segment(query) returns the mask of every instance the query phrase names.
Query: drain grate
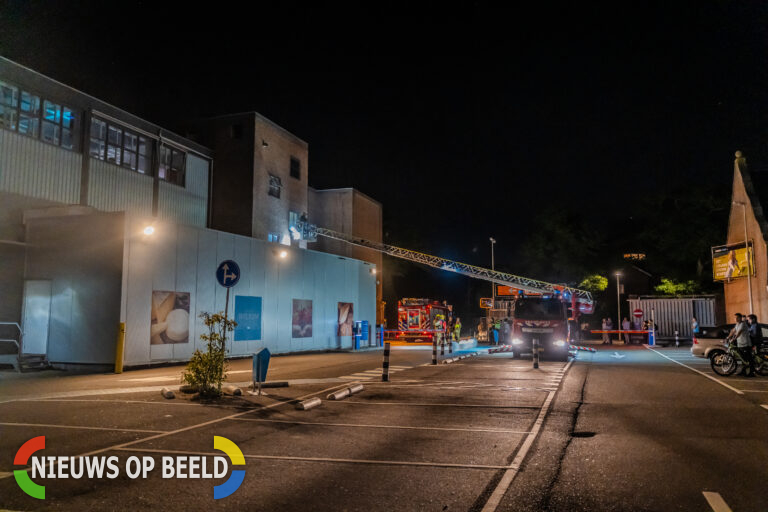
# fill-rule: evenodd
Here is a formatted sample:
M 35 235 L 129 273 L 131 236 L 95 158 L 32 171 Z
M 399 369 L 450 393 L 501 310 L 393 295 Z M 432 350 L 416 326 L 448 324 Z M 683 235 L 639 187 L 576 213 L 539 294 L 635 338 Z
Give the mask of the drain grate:
M 595 432 L 585 431 L 582 431 L 578 432 L 572 432 L 571 435 L 572 437 L 583 438 L 588 438 L 593 437 L 595 436 Z

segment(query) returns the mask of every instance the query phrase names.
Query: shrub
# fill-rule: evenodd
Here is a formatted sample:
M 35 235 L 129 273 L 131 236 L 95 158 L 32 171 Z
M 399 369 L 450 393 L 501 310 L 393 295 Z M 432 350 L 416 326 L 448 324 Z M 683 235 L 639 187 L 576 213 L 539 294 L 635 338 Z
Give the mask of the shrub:
M 208 334 L 203 334 L 199 337 L 207 343 L 207 351 L 196 349 L 182 376 L 182 381 L 194 387 L 203 396 L 220 396 L 222 383 L 226 377 L 226 331 L 233 331 L 237 323 L 233 320 L 225 318 L 223 313 L 211 314 L 203 311 L 199 316 L 208 329 Z

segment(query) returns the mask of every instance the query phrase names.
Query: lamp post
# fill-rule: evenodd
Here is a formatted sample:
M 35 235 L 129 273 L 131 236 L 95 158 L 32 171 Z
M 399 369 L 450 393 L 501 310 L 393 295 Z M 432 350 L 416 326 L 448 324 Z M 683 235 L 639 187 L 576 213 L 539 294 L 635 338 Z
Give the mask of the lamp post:
M 492 266 L 492 270 L 495 270 L 494 249 L 494 246 L 496 242 L 496 240 L 492 237 L 489 238 L 491 245 Z M 493 307 L 495 307 L 495 288 L 496 284 L 492 281 L 492 293 Z
M 742 206 L 743 210 L 744 236 L 745 249 L 747 264 L 747 278 L 748 288 L 749 308 L 750 314 L 753 314 L 753 300 L 752 296 L 751 273 L 751 255 L 749 250 L 748 239 L 746 209 L 746 203 L 734 201 L 732 204 Z
M 616 325 L 620 331 L 621 327 L 620 304 L 620 281 L 621 273 L 616 271 L 617 294 L 617 316 Z M 617 342 L 621 342 L 621 335 L 620 333 L 616 336 L 618 337 Z

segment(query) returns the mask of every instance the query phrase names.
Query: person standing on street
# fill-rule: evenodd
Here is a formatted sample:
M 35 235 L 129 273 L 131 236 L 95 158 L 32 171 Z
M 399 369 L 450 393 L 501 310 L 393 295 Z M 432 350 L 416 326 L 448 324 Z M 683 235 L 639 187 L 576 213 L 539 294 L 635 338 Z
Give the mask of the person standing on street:
M 606 332 L 607 328 L 607 323 L 605 318 L 602 318 L 601 323 L 601 330 Z M 608 337 L 609 335 L 607 333 L 603 332 L 602 335 L 603 344 L 608 344 Z
M 756 315 L 752 314 L 747 316 L 748 322 L 750 340 L 754 353 L 760 348 L 762 341 L 762 334 L 761 329 L 758 323 Z
M 754 365 L 754 360 L 752 356 L 752 348 L 749 333 L 749 327 L 741 313 L 736 313 L 735 316 L 736 324 L 729 334 L 729 337 L 733 337 L 736 341 L 737 349 L 741 355 L 748 363 L 749 369 L 748 374 L 746 366 L 742 371 L 748 377 L 754 377 L 755 372 Z
M 626 331 L 630 330 L 631 326 L 630 322 L 627 317 L 624 317 L 622 323 L 622 328 L 625 332 Z M 625 344 L 628 345 L 630 344 L 630 337 L 629 333 L 624 333 Z
M 606 320 L 606 330 L 611 331 L 609 330 L 613 330 L 613 323 L 610 317 L 609 316 Z M 612 344 L 612 339 L 610 335 L 610 334 L 605 335 L 607 336 L 608 344 Z
M 699 325 L 695 316 L 692 319 L 691 327 L 692 329 L 692 335 L 694 338 L 698 337 L 699 333 Z
M 454 331 L 455 340 L 458 341 L 460 340 L 461 330 L 462 325 L 459 317 L 456 317 L 455 322 L 453 327 Z

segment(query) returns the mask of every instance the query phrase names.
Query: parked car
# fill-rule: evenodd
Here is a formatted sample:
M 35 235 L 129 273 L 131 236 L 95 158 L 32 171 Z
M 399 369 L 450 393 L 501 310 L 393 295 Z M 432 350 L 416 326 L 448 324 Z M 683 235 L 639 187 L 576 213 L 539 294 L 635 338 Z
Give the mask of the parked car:
M 723 349 L 723 342 L 729 333 L 733 328 L 735 324 L 725 324 L 712 327 L 700 327 L 700 333 L 693 337 L 693 344 L 691 348 L 691 354 L 697 357 L 708 358 L 713 349 Z
M 733 328 L 735 324 L 725 324 L 714 327 L 700 327 L 700 333 L 693 338 L 693 344 L 691 350 L 691 354 L 696 357 L 709 358 L 713 355 L 713 351 L 725 351 L 723 342 Z M 768 324 L 759 323 L 761 329 L 763 346 L 768 342 Z

